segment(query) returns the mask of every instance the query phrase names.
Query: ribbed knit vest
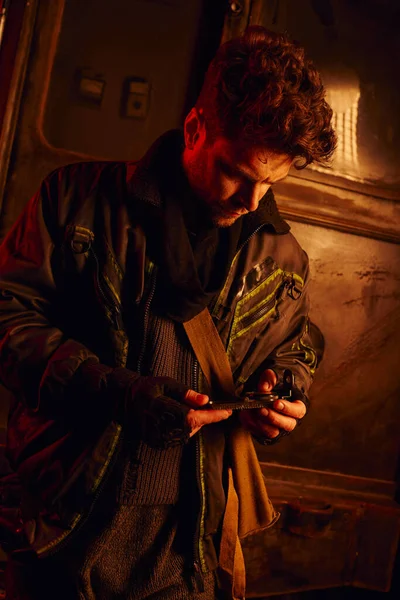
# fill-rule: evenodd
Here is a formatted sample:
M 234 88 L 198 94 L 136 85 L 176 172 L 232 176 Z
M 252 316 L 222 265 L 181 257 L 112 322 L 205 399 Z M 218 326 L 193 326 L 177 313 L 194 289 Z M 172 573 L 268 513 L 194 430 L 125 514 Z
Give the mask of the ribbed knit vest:
M 149 447 L 143 440 L 137 444 L 132 444 L 132 450 L 126 458 L 125 472 L 120 493 L 120 501 L 124 504 L 146 505 L 173 504 L 177 503 L 180 484 L 180 467 L 184 448 L 180 446 L 162 450 Z M 195 360 L 193 352 L 182 325 L 166 318 L 149 313 L 149 318 L 146 338 L 145 355 L 143 362 L 146 366 L 146 374 L 154 376 L 167 376 L 176 379 L 192 388 L 195 386 L 194 369 Z

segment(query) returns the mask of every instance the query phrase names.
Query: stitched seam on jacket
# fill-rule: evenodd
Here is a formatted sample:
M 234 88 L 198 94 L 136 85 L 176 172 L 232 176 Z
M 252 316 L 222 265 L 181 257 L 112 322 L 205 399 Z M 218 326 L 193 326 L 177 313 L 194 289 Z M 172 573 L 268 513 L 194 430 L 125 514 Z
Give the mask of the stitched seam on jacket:
M 229 357 L 231 351 L 233 342 L 247 332 L 253 327 L 259 324 L 264 320 L 268 318 L 275 309 L 275 305 L 264 315 L 236 334 L 238 326 L 245 315 L 241 315 L 240 317 L 234 317 L 242 304 L 257 293 L 279 275 L 290 276 L 304 287 L 304 281 L 300 276 L 295 273 L 284 271 L 279 268 L 269 275 L 267 279 L 262 282 L 259 286 L 244 296 L 237 304 L 229 338 L 228 343 L 227 352 Z M 277 289 L 281 286 L 279 284 L 275 289 L 272 295 L 276 294 Z M 264 303 L 260 302 L 259 305 Z M 269 300 L 270 296 L 267 297 Z

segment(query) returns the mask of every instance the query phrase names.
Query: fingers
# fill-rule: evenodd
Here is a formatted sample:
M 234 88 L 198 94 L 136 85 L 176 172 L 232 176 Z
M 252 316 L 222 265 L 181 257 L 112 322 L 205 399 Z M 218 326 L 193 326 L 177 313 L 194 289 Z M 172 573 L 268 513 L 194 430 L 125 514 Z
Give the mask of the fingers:
M 275 400 L 273 407 L 281 413 L 288 416 L 296 419 L 303 418 L 306 413 L 306 405 L 300 400 L 291 401 L 279 400 Z
M 224 420 L 230 417 L 233 411 L 229 410 L 218 410 L 214 409 L 206 410 L 193 410 L 205 405 L 209 402 L 209 398 L 207 395 L 198 393 L 193 390 L 188 390 L 185 395 L 184 400 L 187 405 L 193 407 L 188 413 L 186 417 L 188 424 L 191 429 L 190 437 L 191 437 L 200 430 L 202 426 Z
M 293 431 L 297 424 L 296 418 L 286 416 L 279 413 L 274 410 L 270 409 L 260 409 L 259 416 L 258 420 L 261 427 L 265 425 L 268 426 L 272 426 L 275 428 L 289 432 Z
M 306 412 L 306 406 L 301 400 L 291 401 L 277 400 L 274 404 L 274 410 L 265 408 L 242 411 L 240 416 L 242 425 L 255 435 L 260 435 L 272 438 L 277 437 L 281 431 L 292 432 L 297 424 L 297 420 L 303 417 Z
M 212 409 L 208 410 L 203 410 L 201 411 L 192 409 L 188 413 L 186 417 L 188 424 L 191 428 L 191 432 L 190 436 L 193 436 L 204 425 L 221 421 L 226 419 L 231 416 L 232 412 L 231 410 L 216 410 Z
M 267 437 L 272 439 L 278 436 L 280 432 L 278 428 L 271 425 L 266 422 L 261 422 L 259 416 L 254 413 L 258 413 L 258 411 L 254 409 L 246 410 L 240 411 L 240 418 L 242 426 L 244 427 L 254 435 L 259 436 Z
M 208 395 L 198 393 L 195 391 L 190 389 L 186 393 L 184 397 L 184 401 L 185 403 L 193 408 L 197 408 L 202 406 L 208 403 L 209 399 Z
M 277 383 L 277 377 L 275 373 L 272 369 L 267 369 L 261 373 L 260 379 L 258 385 L 258 391 L 266 393 L 270 392 Z

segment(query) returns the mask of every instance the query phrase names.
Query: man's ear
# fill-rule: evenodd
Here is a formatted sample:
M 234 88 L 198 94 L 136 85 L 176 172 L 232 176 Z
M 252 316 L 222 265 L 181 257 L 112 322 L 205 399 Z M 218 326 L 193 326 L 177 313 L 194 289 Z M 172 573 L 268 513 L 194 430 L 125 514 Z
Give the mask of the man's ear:
M 204 119 L 200 111 L 195 107 L 193 107 L 188 114 L 185 120 L 184 125 L 184 132 L 185 144 L 188 149 L 193 149 L 198 141 L 203 137 L 205 137 Z

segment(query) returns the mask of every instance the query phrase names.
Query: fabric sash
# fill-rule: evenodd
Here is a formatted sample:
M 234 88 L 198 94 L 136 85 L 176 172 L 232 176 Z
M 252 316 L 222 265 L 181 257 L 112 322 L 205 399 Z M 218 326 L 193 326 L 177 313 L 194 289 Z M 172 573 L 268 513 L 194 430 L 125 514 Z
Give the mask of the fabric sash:
M 270 502 L 259 463 L 250 433 L 237 423 L 230 429 L 227 445 L 229 456 L 228 479 L 229 479 L 227 500 L 223 523 L 219 560 L 219 564 L 221 584 L 233 600 L 245 600 L 246 579 L 244 559 L 240 540 L 248 535 L 271 526 L 279 517 Z M 235 387 L 229 361 L 220 337 L 208 309 L 206 308 L 196 316 L 183 324 L 199 363 L 212 391 L 231 397 L 235 395 Z

